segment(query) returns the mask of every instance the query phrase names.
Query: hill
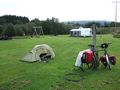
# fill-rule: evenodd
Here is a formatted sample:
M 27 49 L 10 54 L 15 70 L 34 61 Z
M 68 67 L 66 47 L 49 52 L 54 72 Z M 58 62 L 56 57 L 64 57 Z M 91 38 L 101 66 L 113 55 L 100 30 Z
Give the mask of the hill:
M 112 21 L 99 20 L 80 20 L 78 21 L 67 21 L 63 22 L 67 24 L 69 23 L 76 24 L 84 25 L 88 23 L 95 22 L 96 23 L 100 23 L 101 26 L 105 26 L 105 24 L 110 24 Z

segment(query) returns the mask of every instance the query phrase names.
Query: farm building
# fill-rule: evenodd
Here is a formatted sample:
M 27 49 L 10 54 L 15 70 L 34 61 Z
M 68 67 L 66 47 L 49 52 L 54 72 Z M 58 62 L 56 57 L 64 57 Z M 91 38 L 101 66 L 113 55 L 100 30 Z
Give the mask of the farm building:
M 81 37 L 81 36 L 84 37 L 88 36 L 92 36 L 92 29 L 90 28 L 85 28 L 81 27 L 77 29 L 71 29 L 70 32 L 70 36 Z

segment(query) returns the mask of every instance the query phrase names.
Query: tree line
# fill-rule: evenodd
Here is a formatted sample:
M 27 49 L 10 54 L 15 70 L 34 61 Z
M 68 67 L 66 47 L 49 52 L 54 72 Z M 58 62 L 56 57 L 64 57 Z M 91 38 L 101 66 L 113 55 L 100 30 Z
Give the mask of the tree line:
M 108 23 L 104 23 L 104 26 L 103 26 L 98 22 L 89 22 L 83 25 L 81 25 L 78 23 L 67 23 L 67 24 L 63 22 L 59 22 L 59 19 L 52 17 L 51 19 L 49 18 L 45 19 L 47 20 L 41 21 L 37 18 L 34 19 L 30 21 L 28 17 L 19 16 L 13 15 L 5 15 L 0 17 L 0 36 L 9 36 L 7 37 L 17 36 L 32 35 L 34 31 L 33 27 L 36 26 L 42 26 L 44 34 L 47 35 L 55 35 L 64 34 L 68 34 L 70 29 L 77 28 L 79 28 L 81 26 L 89 28 L 94 24 L 97 24 L 95 25 L 99 28 L 103 28 L 102 29 L 98 29 L 97 33 L 99 34 L 100 33 L 104 34 L 108 33 L 112 33 L 110 32 L 114 30 L 108 30 L 110 29 L 106 27 L 114 27 L 115 23 L 115 22 Z M 120 25 L 120 23 L 117 23 L 118 28 Z M 38 30 L 37 32 L 39 32 Z
M 30 21 L 29 18 L 20 16 L 10 15 L 3 15 L 5 16 L 1 16 L 0 19 L 0 35 L 3 36 L 9 36 L 7 37 L 17 36 L 32 35 L 34 31 L 33 27 L 36 26 L 42 26 L 44 34 L 49 35 L 53 35 L 64 34 L 68 34 L 70 29 L 73 28 L 69 25 L 67 25 L 63 23 L 60 23 L 58 19 L 53 17 L 54 18 L 49 19 L 48 17 L 47 20 L 43 21 L 40 21 L 40 20 L 36 18 Z M 38 30 L 37 32 L 39 32 Z
M 29 18 L 20 16 L 12 15 L 3 15 L 5 16 L 1 16 L 0 19 L 0 24 L 3 25 L 7 23 L 18 24 L 24 24 L 29 22 Z
M 95 33 L 100 34 L 111 34 L 120 33 L 120 24 L 118 21 L 117 23 L 113 22 L 102 22 L 102 23 L 98 21 L 98 22 L 91 21 L 93 22 L 88 22 L 84 24 L 76 23 L 72 22 L 68 22 L 67 24 L 72 25 L 78 28 L 81 26 L 87 28 L 91 28 L 93 24 L 95 24 L 97 28 L 97 32 Z M 115 29 L 115 25 L 116 23 L 116 28 L 118 29 Z

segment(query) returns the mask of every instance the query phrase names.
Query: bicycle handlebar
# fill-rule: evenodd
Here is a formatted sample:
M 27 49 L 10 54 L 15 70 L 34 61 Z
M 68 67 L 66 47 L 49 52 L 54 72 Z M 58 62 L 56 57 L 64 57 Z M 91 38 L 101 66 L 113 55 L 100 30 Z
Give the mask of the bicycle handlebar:
M 96 46 L 97 47 L 106 48 L 112 43 L 103 43 L 99 46 Z M 93 44 L 92 44 L 87 45 L 92 48 L 95 46 Z

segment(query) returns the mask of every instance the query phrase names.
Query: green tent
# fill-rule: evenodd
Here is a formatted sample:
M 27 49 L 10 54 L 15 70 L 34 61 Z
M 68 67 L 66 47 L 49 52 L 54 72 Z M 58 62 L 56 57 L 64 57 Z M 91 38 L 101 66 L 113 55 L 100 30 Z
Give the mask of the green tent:
M 54 58 L 55 56 L 55 54 L 52 48 L 46 44 L 40 44 L 42 45 L 38 45 L 34 46 L 32 50 L 24 56 L 21 60 L 24 61 L 28 62 L 41 61 L 42 60 L 40 56 L 44 54 L 46 54 L 46 56 L 52 56 L 49 58 Z

